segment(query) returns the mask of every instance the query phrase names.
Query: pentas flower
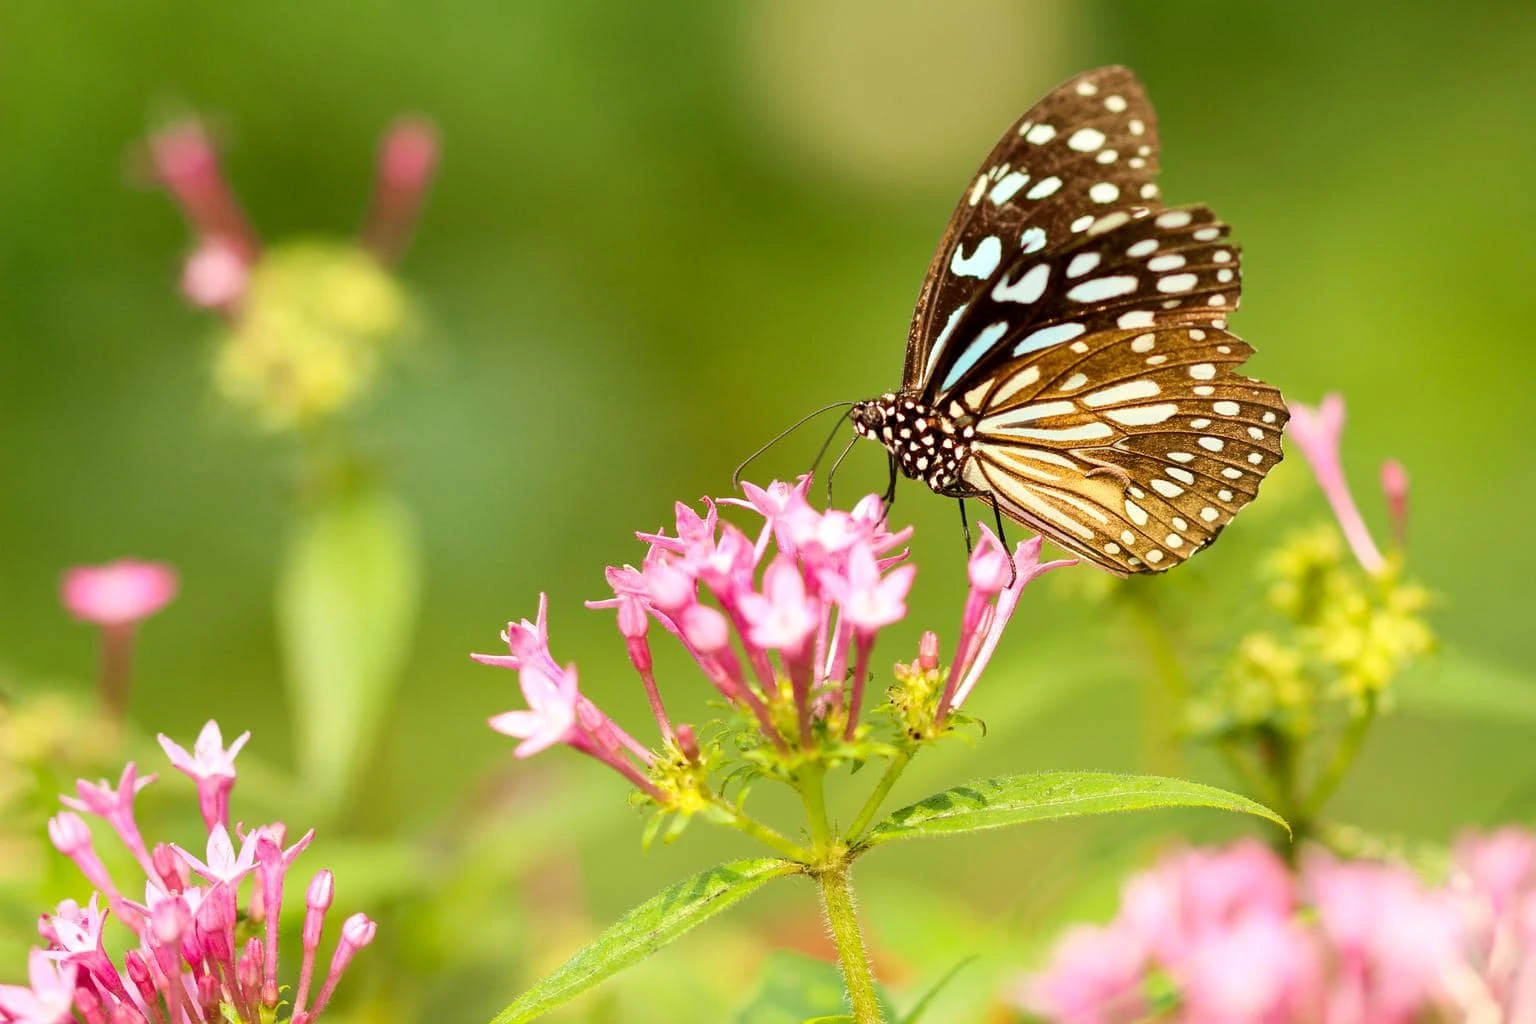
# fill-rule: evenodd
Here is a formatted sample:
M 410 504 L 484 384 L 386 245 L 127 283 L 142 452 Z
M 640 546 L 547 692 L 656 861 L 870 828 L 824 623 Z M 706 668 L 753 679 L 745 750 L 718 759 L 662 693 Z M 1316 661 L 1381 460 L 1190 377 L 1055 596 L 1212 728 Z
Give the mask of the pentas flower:
M 300 988 L 288 1011 L 279 974 L 279 916 L 287 873 L 314 836 L 310 831 L 284 850 L 286 828 L 280 824 L 262 825 L 241 833 L 238 851 L 222 819 L 213 821 L 198 848 L 206 849 L 204 860 L 173 843 L 156 844 L 147 854 L 132 812 L 133 797 L 155 778 L 137 776 L 131 764 L 117 787 L 80 781 L 77 796 L 62 798 L 73 810 L 61 812 L 50 824 L 49 833 L 58 849 L 76 863 L 96 891 L 85 906 L 67 899 L 38 923 L 44 946 L 31 953 L 29 986 L 0 985 L 0 1024 L 100 1024 L 122 1022 L 165 1024 L 309 1024 L 325 1010 L 355 953 L 373 939 L 375 926 L 365 915 L 355 914 L 344 923 L 331 963 L 314 996 L 315 966 L 335 883 L 328 871 L 320 872 L 310 886 L 299 973 Z M 99 817 L 133 854 L 144 877 L 125 887 L 116 883 L 96 853 L 88 826 L 76 811 Z M 224 751 L 217 726 L 210 722 L 199 741 L 197 761 L 219 779 L 225 801 L 236 778 L 233 760 L 246 736 Z M 125 944 L 104 934 L 111 919 L 131 934 L 127 950 L 116 960 L 106 951 Z M 182 748 L 161 737 L 178 768 L 193 761 Z M 122 895 L 129 890 L 145 894 L 142 903 Z M 104 895 L 111 912 L 97 905 Z
M 132 656 L 135 630 L 138 623 L 159 611 L 175 597 L 179 586 L 177 573 L 169 565 L 125 559 L 101 565 L 75 567 L 66 571 L 61 582 L 61 600 L 66 610 L 77 619 L 100 626 L 101 651 L 98 691 L 102 708 L 113 721 L 121 720 L 126 710 L 132 674 Z
M 710 686 L 754 724 L 759 743 L 787 765 L 804 758 L 862 756 L 848 745 L 864 742 L 865 689 L 877 637 L 905 617 L 916 570 L 905 562 L 911 529 L 890 530 L 883 501 L 871 494 L 850 510 L 818 510 L 808 502 L 809 476 L 792 483 L 745 484 L 745 498 L 705 499 L 700 508 L 677 504 L 674 529 L 636 534 L 648 547 L 639 564 L 610 567 L 605 574 L 615 596 L 587 603 L 591 608 L 612 608 L 664 741 L 667 764 L 699 765 L 698 731 L 670 720 L 655 679 L 651 624 L 680 642 Z M 561 668 L 548 651 L 546 606 L 542 596 L 537 620 L 510 624 L 502 635 L 510 653 L 472 656 L 483 663 L 518 671 L 527 708 L 493 717 L 492 727 L 522 740 L 516 755 L 525 757 L 559 743 L 608 762 L 654 799 L 660 794 L 644 773 L 662 765 L 579 693 L 574 667 Z M 1041 562 L 1039 538 L 1021 544 L 1011 558 L 994 535 L 985 529 L 969 564 L 972 583 L 954 659 L 946 674 L 939 672 L 937 637 L 925 634 L 918 662 L 901 670 L 922 677 L 909 699 L 891 698 L 898 715 L 913 714 L 924 724 L 900 729 L 903 735 L 932 738 L 970 695 L 1030 579 L 1072 561 Z M 721 518 L 722 505 L 748 510 L 761 520 L 745 529 Z
M 228 824 L 228 799 L 236 777 L 234 759 L 249 739 L 250 732 L 242 733 L 225 749 L 219 725 L 211 719 L 203 727 L 190 753 L 163 734 L 159 734 L 158 741 L 174 767 L 196 782 L 200 807 L 205 825 L 209 829 Z
M 61 597 L 64 607 L 77 619 L 107 627 L 130 626 L 156 613 L 174 598 L 179 586 L 176 570 L 167 564 L 119 559 L 99 566 L 78 566 L 65 571 L 61 585 Z
M 1361 566 L 1370 574 L 1380 573 L 1385 566 L 1385 561 L 1354 500 L 1344 473 L 1341 451 L 1341 441 L 1345 415 L 1345 403 L 1341 395 L 1329 394 L 1315 407 L 1293 402 L 1288 404 L 1291 415 L 1288 436 L 1301 451 L 1331 506 L 1342 531 Z M 1404 536 L 1408 484 L 1406 472 L 1399 462 L 1392 461 L 1382 467 L 1382 484 L 1388 499 L 1400 544 Z
M 1126 884 L 1118 916 L 1105 927 L 1075 927 L 1062 937 L 1047 968 L 1021 981 L 1012 1000 L 1032 1014 L 1061 1024 L 1116 1024 L 1153 1018 L 1173 1024 L 1404 1024 L 1536 1020 L 1536 834 L 1509 828 L 1491 835 L 1468 835 L 1456 844 L 1450 878 L 1433 887 L 1402 866 L 1368 861 L 1346 862 L 1318 850 L 1306 850 L 1296 875 L 1268 849 L 1248 840 L 1226 848 L 1179 852 Z M 1167 993 L 1162 1013 L 1151 1002 L 1151 993 Z

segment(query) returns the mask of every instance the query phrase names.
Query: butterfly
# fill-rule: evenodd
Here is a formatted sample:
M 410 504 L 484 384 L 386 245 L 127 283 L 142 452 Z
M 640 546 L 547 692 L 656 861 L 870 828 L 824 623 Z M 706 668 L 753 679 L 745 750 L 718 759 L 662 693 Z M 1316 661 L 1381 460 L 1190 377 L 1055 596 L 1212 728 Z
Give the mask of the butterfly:
M 1254 350 L 1227 328 L 1240 294 L 1239 249 L 1228 240 L 1229 229 L 1205 206 L 1166 207 L 1159 200 L 1157 123 L 1143 87 L 1130 70 L 1113 65 L 1083 73 L 1052 90 L 1007 131 L 981 165 L 953 213 L 925 278 L 911 324 L 900 391 L 855 404 L 849 414 L 858 435 L 878 440 L 889 452 L 893 489 L 897 471 L 953 498 L 979 500 L 1058 544 L 1117 575 L 1166 571 L 1206 546 L 1256 494 L 1264 475 L 1279 462 L 1287 410 L 1278 389 L 1236 372 Z

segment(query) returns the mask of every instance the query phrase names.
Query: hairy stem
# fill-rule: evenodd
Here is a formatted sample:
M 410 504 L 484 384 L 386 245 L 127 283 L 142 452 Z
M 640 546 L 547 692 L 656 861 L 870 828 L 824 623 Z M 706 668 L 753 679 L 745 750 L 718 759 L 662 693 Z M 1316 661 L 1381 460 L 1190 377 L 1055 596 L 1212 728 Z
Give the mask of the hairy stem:
M 846 839 L 849 844 L 855 844 L 859 841 L 898 779 L 915 754 L 916 747 L 904 747 L 892 758 L 871 794 L 846 833 Z
M 839 964 L 843 975 L 854 1024 L 881 1024 L 883 1019 L 875 989 L 874 975 L 857 916 L 848 862 L 840 861 L 817 875 L 822 906 L 838 952 Z

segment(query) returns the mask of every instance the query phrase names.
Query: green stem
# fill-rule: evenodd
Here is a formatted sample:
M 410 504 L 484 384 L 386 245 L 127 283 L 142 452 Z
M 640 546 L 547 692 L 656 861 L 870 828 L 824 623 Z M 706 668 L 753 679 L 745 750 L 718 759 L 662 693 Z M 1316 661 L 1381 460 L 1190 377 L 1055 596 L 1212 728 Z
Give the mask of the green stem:
M 876 993 L 873 972 L 859 924 L 851 885 L 850 868 L 846 861 L 841 861 L 817 875 L 822 906 L 837 948 L 839 960 L 855 1024 L 881 1024 L 883 1018 Z
M 824 769 L 819 766 L 814 766 L 804 770 L 798 777 L 798 787 L 807 815 L 815 853 L 823 856 L 831 846 L 831 831 L 826 810 L 824 790 Z
M 894 786 L 897 780 L 916 753 L 916 747 L 905 747 L 900 750 L 890 762 L 873 791 L 846 833 L 846 840 L 851 846 L 858 842 Z
M 1327 766 L 1318 778 L 1304 804 L 1304 816 L 1309 819 L 1315 816 L 1333 795 L 1359 754 L 1365 737 L 1375 717 L 1377 708 L 1374 696 L 1367 695 L 1365 708 L 1351 719 Z
M 776 830 L 760 822 L 724 801 L 717 798 L 714 805 L 727 819 L 731 826 L 754 838 L 787 857 L 801 863 L 809 863 L 813 858 L 811 853 L 802 847 L 797 845 Z

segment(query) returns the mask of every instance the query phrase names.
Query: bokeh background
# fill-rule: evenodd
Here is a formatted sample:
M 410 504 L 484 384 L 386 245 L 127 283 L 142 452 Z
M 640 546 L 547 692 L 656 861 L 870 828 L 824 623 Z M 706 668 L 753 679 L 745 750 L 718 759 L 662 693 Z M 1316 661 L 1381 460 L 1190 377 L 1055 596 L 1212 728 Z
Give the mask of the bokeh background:
M 1250 367 L 1301 401 L 1338 389 L 1349 398 L 1348 462 L 1368 518 L 1385 527 L 1374 475 L 1381 458 L 1399 456 L 1413 475 L 1412 563 L 1437 593 L 1444 652 L 1376 731 L 1335 812 L 1383 834 L 1441 840 L 1462 825 L 1531 815 L 1536 778 L 1530 527 L 1536 484 L 1526 449 L 1536 367 L 1532 267 L 1536 8 L 1521 2 L 1057 3 L 818 0 L 464 3 L 60 4 L 11 0 L 0 6 L 0 683 L 9 693 L 90 692 L 95 638 L 56 606 L 62 568 L 128 554 L 174 562 L 184 577 L 180 599 L 144 629 L 131 716 L 139 731 L 189 739 L 207 717 L 252 732 L 271 808 L 294 791 L 292 705 L 283 685 L 272 598 L 290 520 L 293 452 L 222 408 L 207 383 L 216 323 L 177 297 L 186 230 L 164 196 L 133 183 L 133 145 L 167 117 L 196 110 L 218 128 L 230 175 L 264 237 L 351 234 L 364 211 L 379 131 L 402 111 L 434 118 L 444 143 L 441 171 L 403 273 L 428 328 L 367 411 L 365 436 L 414 516 L 423 571 L 419 618 L 378 749 L 310 858 L 337 864 L 343 899 L 377 912 L 385 928 L 351 984 L 357 1020 L 482 1020 L 597 928 L 668 881 L 744 850 L 703 828 L 643 855 L 618 780 L 563 750 L 508 770 L 510 746 L 483 719 L 516 703 L 514 678 L 468 661 L 548 591 L 556 656 L 577 661 L 591 695 L 642 734 L 646 712 L 609 614 L 580 607 L 603 593 L 602 566 L 640 557 L 630 532 L 669 521 L 671 501 L 726 492 L 735 462 L 808 408 L 893 387 L 913 298 L 946 215 L 999 130 L 1059 78 L 1102 62 L 1132 65 L 1159 106 L 1168 200 L 1210 202 L 1245 246 L 1245 300 L 1234 326 L 1260 350 Z M 885 851 L 859 866 L 864 903 L 883 972 L 903 996 L 970 953 L 982 954 L 935 1011 L 935 1020 L 978 1020 L 999 985 L 1064 916 L 1109 905 L 1119 865 L 1177 837 L 1246 827 L 1195 815 L 1161 815 Z M 1147 768 L 1142 654 L 1125 621 L 1072 579 L 1033 589 L 975 706 L 990 732 L 974 750 L 956 744 L 911 770 L 898 800 L 981 774 L 1045 767 Z M 733 1020 L 774 946 L 824 950 L 810 886 L 783 885 L 619 979 L 561 1019 L 624 1022 Z M 1198 648 L 1238 629 L 1224 593 L 1248 578 L 1275 537 L 1325 514 L 1295 459 L 1276 473 L 1260 503 L 1164 591 Z M 918 583 L 900 657 L 925 627 L 954 632 L 965 575 L 952 506 L 908 485 L 894 515 L 917 526 Z M 837 478 L 847 499 L 883 483 L 883 458 L 865 445 Z M 807 430 L 760 463 L 758 478 L 800 472 L 820 438 Z M 23 973 L 16 950 L 40 907 L 8 906 L 7 981 Z M 670 657 L 669 694 L 701 714 L 703 686 Z M 468 827 L 485 832 L 479 858 L 436 856 Z M 1197 758 L 1182 771 L 1228 782 Z

